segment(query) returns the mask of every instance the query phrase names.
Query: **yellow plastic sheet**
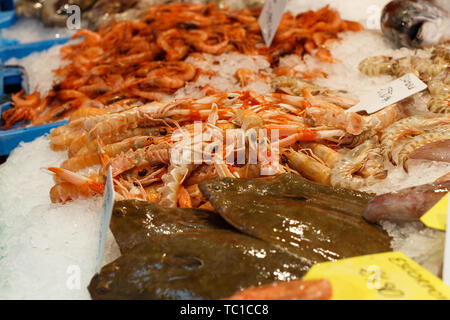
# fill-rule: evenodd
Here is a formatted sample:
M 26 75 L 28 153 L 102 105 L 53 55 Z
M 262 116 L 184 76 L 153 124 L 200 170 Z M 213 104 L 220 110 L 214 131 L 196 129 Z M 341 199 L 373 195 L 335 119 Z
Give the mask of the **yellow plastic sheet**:
M 328 279 L 332 286 L 332 300 L 423 300 L 450 299 L 450 288 L 438 278 L 420 266 L 401 252 L 390 252 L 345 259 L 318 264 L 313 266 L 304 278 L 305 280 L 320 279 Z

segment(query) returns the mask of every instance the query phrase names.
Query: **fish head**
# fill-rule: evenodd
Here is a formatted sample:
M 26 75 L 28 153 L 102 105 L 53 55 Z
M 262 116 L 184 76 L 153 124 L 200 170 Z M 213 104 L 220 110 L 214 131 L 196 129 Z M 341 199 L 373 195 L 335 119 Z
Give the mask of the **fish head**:
M 449 19 L 447 14 L 439 8 L 423 0 L 406 1 L 404 0 L 396 0 L 390 2 L 383 8 L 381 16 L 381 29 L 384 35 L 399 46 L 414 47 L 429 46 L 440 42 L 448 37 L 448 33 Z

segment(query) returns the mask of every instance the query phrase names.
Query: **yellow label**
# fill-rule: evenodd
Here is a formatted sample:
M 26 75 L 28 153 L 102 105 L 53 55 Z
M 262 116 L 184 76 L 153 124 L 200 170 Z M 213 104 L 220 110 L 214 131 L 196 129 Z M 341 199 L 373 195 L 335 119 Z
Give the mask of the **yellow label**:
M 428 227 L 440 230 L 446 230 L 447 213 L 449 205 L 449 193 L 448 193 L 443 197 L 428 211 L 419 219 Z
M 332 300 L 421 300 L 450 299 L 450 288 L 438 278 L 420 266 L 401 252 L 389 252 L 339 260 L 332 262 L 327 262 L 314 265 L 304 278 L 305 280 L 320 279 L 328 279 L 332 286 Z

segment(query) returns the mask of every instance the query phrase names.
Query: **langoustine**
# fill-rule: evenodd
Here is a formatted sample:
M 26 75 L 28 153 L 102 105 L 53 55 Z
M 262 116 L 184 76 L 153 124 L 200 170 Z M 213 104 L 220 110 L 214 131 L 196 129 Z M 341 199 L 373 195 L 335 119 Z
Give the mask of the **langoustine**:
M 100 164 L 99 177 L 102 183 L 108 167 L 112 168 L 116 191 L 124 198 L 152 199 L 168 206 L 188 206 L 205 204 L 189 186 L 198 184 L 208 177 L 256 177 L 266 173 L 262 171 L 272 169 L 271 174 L 292 170 L 306 171 L 313 170 L 315 163 L 328 170 L 340 158 L 338 153 L 322 144 L 324 140 L 337 141 L 345 133 L 341 130 L 316 128 L 302 125 L 301 111 L 306 104 L 304 98 L 280 94 L 263 96 L 250 91 L 223 93 L 196 99 L 183 99 L 162 103 L 155 102 L 134 107 L 118 112 L 75 118 L 64 127 L 57 128 L 49 135 L 52 146 L 59 141 L 60 148 L 68 150 L 69 159 L 61 165 L 62 170 L 70 169 L 79 180 L 84 176 L 76 171 Z M 294 148 L 297 142 L 305 142 L 301 153 L 292 158 L 286 166 L 278 166 L 278 148 Z M 176 163 L 176 152 L 186 149 L 201 154 L 201 163 Z M 77 193 L 81 196 L 88 194 L 76 184 L 69 187 L 70 179 L 62 190 L 59 186 L 53 190 L 66 191 L 74 196 L 51 197 L 53 201 L 73 199 Z M 243 163 L 227 163 L 228 156 L 239 152 L 244 146 Z M 306 167 L 300 168 L 299 156 L 308 159 Z M 258 163 L 250 163 L 250 154 L 254 150 Z M 272 141 L 273 131 L 278 133 L 280 140 Z M 155 190 L 145 191 L 153 185 L 157 186 Z M 205 168 L 212 169 L 196 171 L 196 167 Z M 314 174 L 307 174 L 308 178 L 315 179 Z M 328 179 L 322 179 L 322 183 L 329 184 Z M 240 136 L 244 139 L 242 144 L 238 143 Z M 196 139 L 203 136 L 203 140 L 197 143 Z M 228 137 L 235 139 L 227 142 Z

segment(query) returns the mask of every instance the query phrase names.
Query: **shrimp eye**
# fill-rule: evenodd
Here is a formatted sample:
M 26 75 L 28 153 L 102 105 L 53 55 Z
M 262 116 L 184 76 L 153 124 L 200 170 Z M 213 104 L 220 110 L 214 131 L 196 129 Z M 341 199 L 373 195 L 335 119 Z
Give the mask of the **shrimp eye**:
M 281 160 L 282 164 L 286 164 L 288 162 L 288 158 L 284 155 L 281 155 Z
M 133 185 L 136 187 L 138 187 L 138 183 L 137 182 L 133 182 Z
M 141 177 L 146 175 L 148 171 L 146 170 L 148 169 L 144 169 L 138 172 L 139 177 L 140 175 Z
M 159 131 L 161 135 L 165 136 L 166 134 L 167 136 L 167 132 L 168 133 L 166 128 L 161 128 L 163 129 L 159 129 L 161 130 Z

